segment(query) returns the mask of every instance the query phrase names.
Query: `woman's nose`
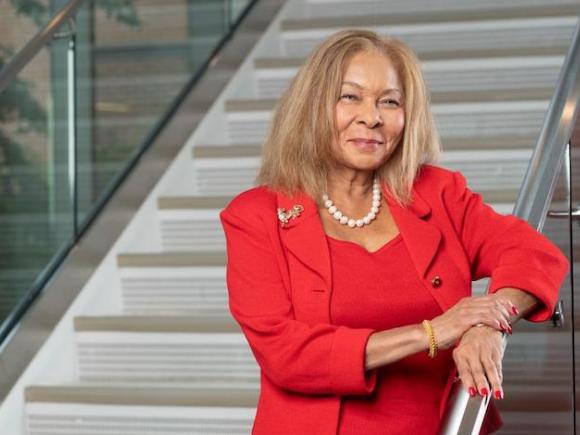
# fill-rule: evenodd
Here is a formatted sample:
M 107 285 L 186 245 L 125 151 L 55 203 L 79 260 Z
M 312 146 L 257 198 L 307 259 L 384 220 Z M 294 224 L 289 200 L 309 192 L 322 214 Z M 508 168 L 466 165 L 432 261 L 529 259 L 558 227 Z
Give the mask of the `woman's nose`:
M 378 125 L 383 123 L 380 112 L 376 104 L 372 103 L 367 103 L 362 105 L 361 110 L 359 114 L 358 121 L 363 123 L 370 127 L 374 127 Z

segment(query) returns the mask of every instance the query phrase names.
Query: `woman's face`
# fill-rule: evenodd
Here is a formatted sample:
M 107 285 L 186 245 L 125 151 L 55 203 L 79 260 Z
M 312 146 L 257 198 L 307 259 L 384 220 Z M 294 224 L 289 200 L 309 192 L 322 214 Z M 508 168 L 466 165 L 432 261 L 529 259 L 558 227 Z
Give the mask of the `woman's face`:
M 403 91 L 398 75 L 391 61 L 380 53 L 363 51 L 354 55 L 348 64 L 344 75 L 339 98 L 335 110 L 335 124 L 339 134 L 337 143 L 332 144 L 333 155 L 338 165 L 360 170 L 375 170 L 386 162 L 396 147 L 401 137 L 405 123 Z

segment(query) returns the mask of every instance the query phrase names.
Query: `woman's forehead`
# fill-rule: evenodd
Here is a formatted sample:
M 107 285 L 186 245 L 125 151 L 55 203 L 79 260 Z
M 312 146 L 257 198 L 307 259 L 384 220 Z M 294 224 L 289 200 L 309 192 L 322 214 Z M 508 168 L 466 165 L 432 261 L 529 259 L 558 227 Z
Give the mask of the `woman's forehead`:
M 383 92 L 390 89 L 399 90 L 401 89 L 399 74 L 392 61 L 384 55 L 379 53 L 365 52 L 359 52 L 354 55 L 347 64 L 343 76 L 342 84 L 346 84 L 363 89 L 381 87 Z

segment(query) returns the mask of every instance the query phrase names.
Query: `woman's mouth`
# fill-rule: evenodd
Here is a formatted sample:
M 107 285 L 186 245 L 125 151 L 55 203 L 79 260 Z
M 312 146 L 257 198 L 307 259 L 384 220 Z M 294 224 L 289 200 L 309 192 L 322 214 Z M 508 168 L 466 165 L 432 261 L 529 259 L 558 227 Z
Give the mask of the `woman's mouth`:
M 380 144 L 382 144 L 382 142 L 376 140 L 368 139 L 357 138 L 355 139 L 350 139 L 349 141 L 353 143 L 356 147 L 363 151 L 373 151 L 377 149 Z

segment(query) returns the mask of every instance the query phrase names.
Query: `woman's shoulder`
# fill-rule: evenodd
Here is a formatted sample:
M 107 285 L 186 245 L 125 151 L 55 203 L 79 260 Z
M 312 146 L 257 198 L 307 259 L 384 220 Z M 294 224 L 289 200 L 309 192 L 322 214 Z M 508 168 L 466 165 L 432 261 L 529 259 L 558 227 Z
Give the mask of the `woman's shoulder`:
M 265 210 L 270 209 L 275 209 L 276 205 L 276 193 L 270 189 L 265 185 L 259 185 L 240 192 L 233 197 L 227 204 L 224 210 L 237 215 L 254 215 L 259 214 Z
M 432 164 L 423 164 L 416 180 L 416 185 L 420 190 L 437 191 L 451 189 L 464 189 L 466 186 L 466 180 L 464 175 L 459 171 L 450 169 Z

